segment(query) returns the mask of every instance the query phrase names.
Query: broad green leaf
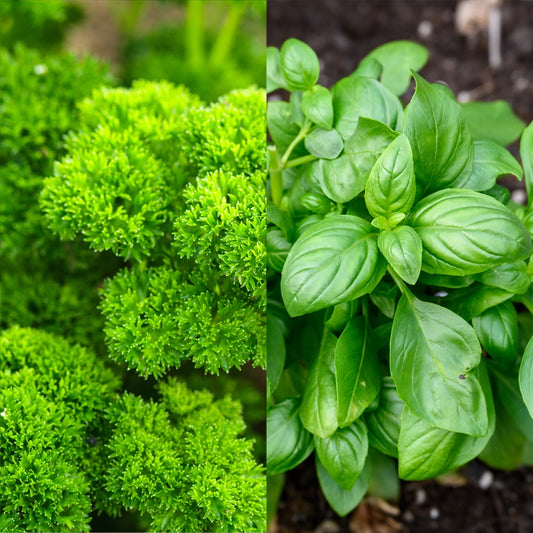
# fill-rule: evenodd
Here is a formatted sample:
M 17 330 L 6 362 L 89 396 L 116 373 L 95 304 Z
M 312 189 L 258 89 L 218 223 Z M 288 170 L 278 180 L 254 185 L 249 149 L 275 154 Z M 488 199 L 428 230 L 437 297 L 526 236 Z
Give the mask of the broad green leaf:
M 519 262 L 507 263 L 473 276 L 478 281 L 486 285 L 502 289 L 515 294 L 524 294 L 528 289 L 531 283 L 527 271 L 527 264 L 523 261 L 517 261 Z
M 329 131 L 333 126 L 333 112 L 332 95 L 328 89 L 320 85 L 316 85 L 305 91 L 302 96 L 301 108 L 305 116 L 315 124 Z
M 492 373 L 494 378 L 497 395 L 506 412 L 519 430 L 521 431 L 529 442 L 533 442 L 533 420 L 527 406 L 521 393 L 520 382 L 520 374 L 505 372 L 492 368 Z
M 415 174 L 417 182 L 417 194 L 419 198 L 438 190 L 453 186 L 461 187 L 470 175 L 473 162 L 473 140 L 462 114 L 461 109 L 451 92 L 442 85 L 430 84 L 421 77 L 413 73 L 416 84 L 416 92 L 404 112 L 402 131 L 408 136 L 413 153 Z
M 329 437 L 337 430 L 337 400 L 335 370 L 335 352 L 337 339 L 333 333 L 325 329 L 319 353 L 310 371 L 304 393 L 300 413 L 300 417 L 305 428 L 314 435 L 324 439 Z
M 378 246 L 388 263 L 397 273 L 403 280 L 410 284 L 416 283 L 420 274 L 422 262 L 422 242 L 418 234 L 413 228 L 404 225 L 396 227 L 394 230 L 385 230 L 380 233 L 378 239 Z
M 287 88 L 286 83 L 280 68 L 280 55 L 279 50 L 275 47 L 267 47 L 267 78 L 266 85 L 267 92 L 271 92 L 279 88 Z
M 282 321 L 267 311 L 267 378 L 270 384 L 271 391 L 275 390 L 278 384 L 285 365 L 286 349 L 283 331 L 284 330 Z
M 516 159 L 511 155 L 509 151 L 500 145 L 490 140 L 476 140 L 474 143 L 474 161 L 471 175 L 461 187 L 477 191 L 485 191 L 492 188 L 496 183 L 497 178 L 504 175 L 511 174 L 521 180 L 522 178 L 522 168 Z
M 475 280 L 469 276 L 454 276 L 435 274 L 429 274 L 422 271 L 419 280 L 422 284 L 435 287 L 452 288 L 462 288 L 470 286 Z
M 311 164 L 311 170 L 324 193 L 333 201 L 339 203 L 344 203 L 348 202 L 364 191 L 371 170 L 379 157 L 386 148 L 399 134 L 380 122 L 362 117 L 359 121 L 355 132 L 345 143 L 343 156 L 331 161 L 322 160 Z
M 292 119 L 298 126 L 302 127 L 305 120 L 305 116 L 302 110 L 302 91 L 295 91 L 291 92 L 289 101 L 290 105 L 291 115 Z
M 512 470 L 516 469 L 521 463 L 526 441 L 524 436 L 517 427 L 504 408 L 500 401 L 495 401 L 496 421 L 496 425 L 494 433 L 482 452 L 479 454 L 479 458 L 488 465 L 493 468 Z
M 387 87 L 392 93 L 399 96 L 405 92 L 409 86 L 411 78 L 411 70 L 416 71 L 420 70 L 426 63 L 428 58 L 428 50 L 421 45 L 410 41 L 399 40 L 387 43 L 378 47 L 368 54 L 362 63 L 370 59 L 376 59 L 383 67 L 383 71 L 381 75 L 381 83 Z
M 283 154 L 296 136 L 298 135 L 300 128 L 293 120 L 291 115 L 290 104 L 286 102 L 279 101 L 269 102 L 267 109 L 267 124 L 269 133 L 280 154 Z
M 318 58 L 315 53 L 308 45 L 297 39 L 291 38 L 284 42 L 280 51 L 280 67 L 288 88 L 293 91 L 296 90 L 306 90 L 314 86 L 318 80 L 320 68 Z
M 338 340 L 335 352 L 335 368 L 337 395 L 337 411 L 338 423 L 340 427 L 346 427 L 356 420 L 378 395 L 381 384 L 381 377 L 375 344 L 370 326 L 362 316 L 354 316 L 347 325 Z
M 315 128 L 305 137 L 305 146 L 309 153 L 317 157 L 327 159 L 334 159 L 339 156 L 343 149 L 343 142 L 338 132 L 334 129 L 327 130 L 322 128 Z
M 341 332 L 358 310 L 359 306 L 359 300 L 351 300 L 353 301 L 344 302 L 328 309 L 324 317 L 324 323 L 332 332 Z
M 284 302 L 290 315 L 297 316 L 355 299 L 373 290 L 385 272 L 386 263 L 377 248 L 377 236 L 368 222 L 351 215 L 332 215 L 310 227 L 294 244 L 285 263 L 282 274 L 281 289 Z
M 383 71 L 383 66 L 377 59 L 371 58 L 367 57 L 363 58 L 351 76 L 359 76 L 372 78 L 377 80 Z
M 519 138 L 524 128 L 524 124 L 513 112 L 510 106 L 506 101 L 499 100 L 491 102 L 472 102 L 462 103 L 461 107 L 468 126 L 473 135 L 474 139 L 486 139 L 491 140 L 503 146 L 507 146 Z
M 518 356 L 519 344 L 519 334 L 517 317 L 517 313 L 513 304 L 509 300 L 488 309 L 472 320 L 473 326 L 482 346 L 489 355 L 497 362 L 508 368 L 512 366 Z
M 487 407 L 483 391 L 476 377 L 470 372 L 480 364 L 481 348 L 474 331 L 468 323 L 451 311 L 438 305 L 422 301 L 407 293 L 402 296 L 396 309 L 391 336 L 390 351 L 391 374 L 395 382 L 399 395 L 412 412 L 429 424 L 439 428 L 480 437 L 486 435 L 488 428 Z
M 368 494 L 390 502 L 398 502 L 400 498 L 400 482 L 398 476 L 397 462 L 389 456 L 382 453 L 377 450 L 371 448 L 368 453 L 371 453 L 372 471 L 368 490 Z
M 513 297 L 513 293 L 499 288 L 474 283 L 473 285 L 456 291 L 446 300 L 446 305 L 454 312 L 459 315 L 464 319 L 468 321 L 484 312 L 488 309 L 500 304 Z
M 314 441 L 316 452 L 321 463 L 335 482 L 339 484 L 344 490 L 350 490 L 356 482 L 362 471 L 366 461 L 368 450 L 368 440 L 367 429 L 363 421 L 359 420 L 345 428 L 339 429 L 330 437 L 326 439 L 315 437 Z
M 533 336 L 528 343 L 524 352 L 519 371 L 519 385 L 523 400 L 532 418 L 533 418 Z
M 448 189 L 434 193 L 417 204 L 406 222 L 415 229 L 421 238 L 423 244 L 422 269 L 427 272 L 438 274 L 461 275 L 475 274 L 506 263 L 514 262 L 527 258 L 532 251 L 531 239 L 526 229 L 513 212 L 496 200 L 484 194 L 470 190 Z
M 308 165 L 296 178 L 288 194 L 289 202 L 288 209 L 295 219 L 309 214 L 309 210 L 302 204 L 302 200 L 308 192 L 322 194 L 322 191 L 318 182 L 318 178 L 315 173 L 312 172 L 312 165 Z
M 393 129 L 398 125 L 402 114 L 402 106 L 400 100 L 383 85 L 376 80 L 368 77 L 352 75 L 337 82 L 333 88 L 333 103 L 335 119 L 334 126 L 344 139 L 348 139 L 355 131 L 360 117 L 370 118 L 381 122 Z
M 388 219 L 395 213 L 408 213 L 414 203 L 416 191 L 412 153 L 408 138 L 404 135 L 400 135 L 385 149 L 371 170 L 365 189 L 365 202 L 370 213 L 375 217 L 382 216 Z
M 305 460 L 313 450 L 313 437 L 303 426 L 299 416 L 300 398 L 290 398 L 269 408 L 267 419 L 267 470 L 269 475 L 275 475 L 290 470 Z
M 291 244 L 286 238 L 282 231 L 277 229 L 272 229 L 267 232 L 266 244 L 267 260 L 267 266 L 271 269 L 277 272 L 281 272 L 288 255 L 291 248 Z
M 326 499 L 334 511 L 340 516 L 345 516 L 357 507 L 365 495 L 368 489 L 371 472 L 371 464 L 368 459 L 362 472 L 353 486 L 350 490 L 343 489 L 329 474 L 325 468 L 320 462 L 317 456 L 316 465 L 317 475 L 321 489 Z
M 364 415 L 368 431 L 370 444 L 383 453 L 393 457 L 398 457 L 398 441 L 399 437 L 401 416 L 405 405 L 398 395 L 395 385 L 391 377 L 387 376 L 383 378 L 383 383 L 379 399 L 379 405 L 377 409 Z
M 520 143 L 520 154 L 524 171 L 526 188 L 528 199 L 528 206 L 531 206 L 533 199 L 533 122 L 524 130 Z
M 272 202 L 268 201 L 266 209 L 267 220 L 279 228 L 283 233 L 286 239 L 290 241 L 294 235 L 295 227 L 294 222 L 290 216 L 287 212 L 281 209 Z
M 484 194 L 489 196 L 495 199 L 499 202 L 504 205 L 508 204 L 510 200 L 510 190 L 502 185 L 497 184 L 487 190 L 483 191 Z

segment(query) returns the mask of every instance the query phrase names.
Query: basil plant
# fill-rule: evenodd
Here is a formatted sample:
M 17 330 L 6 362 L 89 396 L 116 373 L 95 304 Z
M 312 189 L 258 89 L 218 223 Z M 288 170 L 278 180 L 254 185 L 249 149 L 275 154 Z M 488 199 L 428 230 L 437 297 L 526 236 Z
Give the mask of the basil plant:
M 390 42 L 368 54 L 353 73 L 329 89 L 318 84 L 319 63 L 314 51 L 301 41 L 289 38 L 280 49 L 268 48 L 268 92 L 283 88 L 291 96 L 287 102 L 271 94 L 267 116 L 269 138 L 268 269 L 268 381 L 270 400 L 268 423 L 268 472 L 272 477 L 296 467 L 314 451 L 318 479 L 327 500 L 341 516 L 356 507 L 380 471 L 395 471 L 404 480 L 428 479 L 457 468 L 477 456 L 491 467 L 509 469 L 533 461 L 533 322 L 532 254 L 533 208 L 512 202 L 509 191 L 496 183 L 498 177 L 509 174 L 524 180 L 528 194 L 533 189 L 533 125 L 526 128 L 505 102 L 459 104 L 447 86 L 429 82 L 417 74 L 427 60 L 426 48 L 408 41 Z M 505 147 L 519 138 L 522 166 Z M 414 80 L 414 93 L 406 106 L 400 99 Z

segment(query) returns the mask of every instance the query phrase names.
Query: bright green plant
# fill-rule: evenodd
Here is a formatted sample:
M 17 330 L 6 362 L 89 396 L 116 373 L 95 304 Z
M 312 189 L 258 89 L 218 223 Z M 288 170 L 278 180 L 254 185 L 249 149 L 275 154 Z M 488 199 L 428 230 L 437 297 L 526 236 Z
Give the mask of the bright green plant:
M 293 468 L 315 451 L 318 478 L 326 498 L 341 516 L 356 507 L 370 486 L 373 472 L 397 459 L 397 471 L 401 479 L 427 479 L 454 469 L 478 456 L 492 467 L 513 468 L 527 460 L 533 437 L 532 334 L 530 203 L 525 207 L 514 204 L 496 179 L 507 173 L 525 179 L 528 193 L 533 186 L 533 125 L 524 130 L 521 143 L 522 167 L 503 145 L 519 138 L 524 126 L 508 108 L 497 103 L 460 106 L 447 86 L 429 83 L 416 73 L 427 60 L 427 51 L 418 44 L 403 41 L 388 43 L 369 54 L 352 74 L 328 89 L 317 84 L 320 75 L 318 58 L 306 44 L 291 38 L 280 49 L 268 48 L 268 90 L 286 89 L 291 101 L 271 101 L 268 106 L 270 196 L 267 241 L 269 275 L 268 334 L 268 381 L 271 397 L 268 419 L 267 471 L 274 476 Z M 414 94 L 405 108 L 399 99 L 413 78 L 416 86 Z M 499 115 L 501 119 L 487 124 L 487 116 Z M 512 440 L 512 453 L 505 449 Z
M 265 168 L 265 91 L 254 89 L 235 91 L 208 106 L 185 88 L 166 83 L 137 82 L 132 89 L 110 88 L 104 68 L 92 60 L 77 61 L 69 56 L 45 56 L 19 46 L 14 54 L 4 53 L 0 99 L 7 104 L 0 151 L 0 248 L 2 255 L 0 318 L 0 450 L 1 462 L 0 531 L 89 531 L 97 513 L 103 522 L 126 516 L 138 530 L 207 531 L 264 531 L 266 483 L 259 453 L 252 454 L 256 429 L 245 428 L 239 400 L 256 411 L 245 419 L 253 424 L 264 414 L 249 383 L 235 387 L 243 379 L 235 370 L 248 363 L 265 367 L 265 225 L 264 210 Z M 233 371 L 231 380 L 208 375 L 221 371 Z

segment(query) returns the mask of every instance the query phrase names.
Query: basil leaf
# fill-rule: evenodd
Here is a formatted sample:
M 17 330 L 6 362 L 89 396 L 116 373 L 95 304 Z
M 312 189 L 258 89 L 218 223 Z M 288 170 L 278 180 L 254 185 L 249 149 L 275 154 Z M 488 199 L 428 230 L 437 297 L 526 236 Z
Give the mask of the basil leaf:
M 522 160 L 522 164 L 524 168 L 525 182 L 528 199 L 528 206 L 531 206 L 533 199 L 533 124 L 530 124 L 524 131 L 520 143 L 520 155 Z
M 372 302 L 386 317 L 391 319 L 393 318 L 396 306 L 396 302 L 398 298 L 398 287 L 394 284 L 391 285 L 384 280 L 382 280 L 374 290 L 369 295 L 369 297 Z
M 292 120 L 301 128 L 303 125 L 305 120 L 305 116 L 302 110 L 302 91 L 295 91 L 291 92 L 289 100 Z
M 278 384 L 285 365 L 286 351 L 285 341 L 283 333 L 284 329 L 283 323 L 280 319 L 268 312 L 267 313 L 267 323 L 266 325 L 268 333 L 267 338 L 267 378 L 271 388 L 271 392 L 275 390 Z
M 532 418 L 533 418 L 533 336 L 529 341 L 525 349 L 519 371 L 519 385 L 523 400 Z
M 375 217 L 382 216 L 388 219 L 395 213 L 408 213 L 414 203 L 416 190 L 412 152 L 407 137 L 403 134 L 398 137 L 385 149 L 372 168 L 366 184 L 365 195 L 365 201 L 369 212 Z
M 381 384 L 381 378 L 376 349 L 373 340 L 372 332 L 368 323 L 361 315 L 352 318 L 338 339 L 335 354 L 335 368 L 337 395 L 337 415 L 339 427 L 346 427 L 356 420 L 378 395 Z
M 343 156 L 331 161 L 321 161 L 313 163 L 311 172 L 316 172 L 317 180 L 320 184 L 322 190 L 333 202 L 344 203 L 349 202 L 364 190 L 371 170 L 379 157 L 386 148 L 399 134 L 380 122 L 362 117 L 359 121 L 356 131 L 345 143 Z
M 329 131 L 333 126 L 333 120 L 334 116 L 332 100 L 332 95 L 328 89 L 320 85 L 316 85 L 305 91 L 302 95 L 301 109 L 305 116 L 315 124 Z
M 520 137 L 525 125 L 513 112 L 510 106 L 506 101 L 499 100 L 491 102 L 469 102 L 460 104 L 468 126 L 473 135 L 474 139 L 486 139 L 491 140 L 503 146 L 508 146 Z
M 305 428 L 315 435 L 321 438 L 328 438 L 337 430 L 337 400 L 335 370 L 334 362 L 337 339 L 333 333 L 325 329 L 319 353 L 310 370 L 302 401 L 300 412 L 300 417 Z
M 499 401 L 495 401 L 496 421 L 496 425 L 494 433 L 489 441 L 478 457 L 490 467 L 499 469 L 512 470 L 517 468 L 521 463 L 526 441 L 525 437 L 519 430 Z
M 358 310 L 359 306 L 359 300 L 353 300 L 348 302 L 344 302 L 328 309 L 326 312 L 324 319 L 324 325 L 334 332 L 341 332 Z
M 267 93 L 280 88 L 287 88 L 285 80 L 281 71 L 280 62 L 280 55 L 279 50 L 275 47 L 267 47 L 266 54 L 267 75 L 266 84 Z
M 392 230 L 385 230 L 380 233 L 378 239 L 378 246 L 381 252 L 384 256 L 389 264 L 403 280 L 410 284 L 416 283 L 420 274 L 422 262 L 422 242 L 416 231 L 412 228 L 408 226 L 400 226 Z
M 391 377 L 387 376 L 383 378 L 383 382 L 379 399 L 379 405 L 377 409 L 364 415 L 368 431 L 369 441 L 371 445 L 387 455 L 394 457 L 398 457 L 398 441 L 399 437 L 401 416 L 405 405 L 398 395 L 395 385 Z
M 288 89 L 293 91 L 298 90 L 305 90 L 314 86 L 318 80 L 320 68 L 318 58 L 315 53 L 308 45 L 297 39 L 291 38 L 284 42 L 281 48 L 280 55 L 280 64 L 281 70 L 286 82 Z
M 267 469 L 270 476 L 290 470 L 305 460 L 313 450 L 313 437 L 303 426 L 298 415 L 301 401 L 297 398 L 290 398 L 269 408 L 267 419 Z
M 399 122 L 402 114 L 402 106 L 400 100 L 383 85 L 374 79 L 362 76 L 352 75 L 337 82 L 332 89 L 334 113 L 335 118 L 334 125 L 344 139 L 348 139 L 355 131 L 360 117 L 365 117 L 379 121 L 394 129 Z
M 451 311 L 438 305 L 422 301 L 407 293 L 400 298 L 394 318 L 390 346 L 390 356 L 391 374 L 395 382 L 399 395 L 413 413 L 431 425 L 439 428 L 476 436 L 485 436 L 488 430 L 487 405 L 479 382 L 471 372 L 480 363 L 481 349 L 474 331 L 468 323 Z
M 361 60 L 355 71 L 353 72 L 352 76 L 359 76 L 372 78 L 377 80 L 383 71 L 383 66 L 377 59 L 371 58 L 367 56 Z
M 279 228 L 283 233 L 286 239 L 290 241 L 293 238 L 295 230 L 295 226 L 293 221 L 289 214 L 285 211 L 281 209 L 272 202 L 269 201 L 267 204 L 266 211 L 267 220 Z
M 473 276 L 475 279 L 483 284 L 502 289 L 515 294 L 524 294 L 528 289 L 531 282 L 527 270 L 527 264 L 523 261 L 519 261 L 502 265 Z
M 512 174 L 520 180 L 522 179 L 522 168 L 516 159 L 503 147 L 489 140 L 476 140 L 474 143 L 474 159 L 472 173 L 462 187 L 477 191 L 484 191 L 492 188 L 496 183 L 496 179 L 503 175 Z
M 416 71 L 420 70 L 426 63 L 428 58 L 428 50 L 421 45 L 410 41 L 399 40 L 387 43 L 378 47 L 369 53 L 363 61 L 364 62 L 370 59 L 376 59 L 383 67 L 383 71 L 381 75 L 381 83 L 387 87 L 392 93 L 398 96 L 402 94 L 408 89 L 411 78 L 411 70 Z
M 308 313 L 346 301 L 355 299 L 373 290 L 385 272 L 386 264 L 378 250 L 377 243 L 377 236 L 368 222 L 351 215 L 332 215 L 310 227 L 296 242 L 289 253 L 282 272 L 281 291 L 288 312 L 292 317 Z
M 509 300 L 498 305 L 488 309 L 472 320 L 474 329 L 483 347 L 490 356 L 505 367 L 512 367 L 518 355 L 519 343 L 519 334 L 517 313 L 513 304 Z
M 367 492 L 369 484 L 371 472 L 371 464 L 368 459 L 362 472 L 353 486 L 350 490 L 343 489 L 329 474 L 325 468 L 320 462 L 317 456 L 316 465 L 317 475 L 321 489 L 326 499 L 334 511 L 340 516 L 345 516 L 357 507 Z
M 407 220 L 407 224 L 411 225 L 421 237 L 423 245 L 422 268 L 426 272 L 439 274 L 462 275 L 475 274 L 506 263 L 522 260 L 529 256 L 532 248 L 530 235 L 513 212 L 496 200 L 486 195 L 474 191 L 458 189 L 449 189 L 434 193 L 417 204 Z
M 363 421 L 359 420 L 344 429 L 339 429 L 330 437 L 326 439 L 314 438 L 316 452 L 321 463 L 335 482 L 339 484 L 344 490 L 350 490 L 358 479 L 364 467 L 368 452 L 368 441 L 367 428 Z
M 296 136 L 298 135 L 300 128 L 293 120 L 291 115 L 290 104 L 286 102 L 279 101 L 269 102 L 267 110 L 267 124 L 269 133 L 279 152 L 283 154 Z
M 330 129 L 314 128 L 305 138 L 305 146 L 309 153 L 317 157 L 327 159 L 334 159 L 338 157 L 342 151 L 344 146 L 342 139 L 339 134 L 335 129 Z
M 282 270 L 291 248 L 291 244 L 286 238 L 282 231 L 275 229 L 273 229 L 267 232 L 266 244 L 267 262 L 267 266 L 271 269 L 277 272 L 281 272 Z
M 430 84 L 421 77 L 413 73 L 416 84 L 416 92 L 404 112 L 402 131 L 406 134 L 410 142 L 413 153 L 415 174 L 417 182 L 417 196 L 420 197 L 438 190 L 453 186 L 461 186 L 471 174 L 473 160 L 473 140 L 462 114 L 461 110 L 452 93 L 442 85 Z
M 474 281 L 473 277 L 467 276 L 451 276 L 445 275 L 429 274 L 425 272 L 421 272 L 419 280 L 422 284 L 431 286 L 435 287 L 454 288 L 461 288 L 470 286 Z
M 477 283 L 464 289 L 460 289 L 454 292 L 446 301 L 447 307 L 463 318 L 468 321 L 490 308 L 500 304 L 513 296 L 512 292 L 488 286 L 480 285 Z

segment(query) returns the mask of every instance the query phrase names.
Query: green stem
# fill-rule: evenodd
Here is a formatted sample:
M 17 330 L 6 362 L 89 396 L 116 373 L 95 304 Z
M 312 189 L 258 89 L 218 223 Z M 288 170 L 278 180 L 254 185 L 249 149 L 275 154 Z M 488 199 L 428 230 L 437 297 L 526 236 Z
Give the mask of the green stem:
M 307 118 L 300 130 L 298 134 L 292 141 L 283 156 L 282 156 L 280 164 L 282 168 L 284 168 L 292 152 L 298 143 L 304 139 L 308 132 L 311 125 L 311 123 Z
M 231 5 L 225 21 L 218 34 L 210 54 L 209 61 L 209 66 L 215 69 L 224 63 L 232 47 L 235 37 L 244 14 L 247 8 L 247 1 L 243 1 Z
M 204 25 L 203 0 L 187 0 L 187 11 L 185 25 L 185 41 L 187 62 L 192 69 L 196 71 L 200 70 L 203 64 L 204 58 Z
M 308 163 L 308 162 L 312 162 L 318 159 L 317 157 L 309 154 L 310 155 L 308 155 L 293 159 L 287 162 L 284 166 L 285 169 Z
M 390 265 L 386 268 L 403 295 L 405 295 L 408 299 L 412 299 L 413 295 L 406 285 L 400 277 Z
M 280 164 L 279 156 L 275 146 L 268 146 L 269 154 L 269 170 L 272 200 L 275 205 L 279 207 L 281 203 L 283 191 L 282 168 Z

